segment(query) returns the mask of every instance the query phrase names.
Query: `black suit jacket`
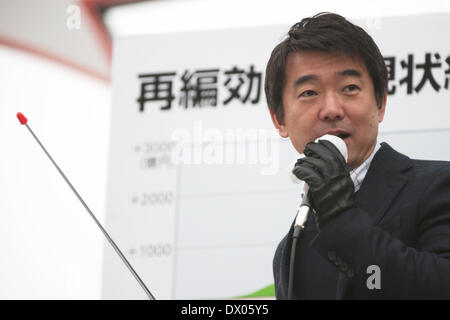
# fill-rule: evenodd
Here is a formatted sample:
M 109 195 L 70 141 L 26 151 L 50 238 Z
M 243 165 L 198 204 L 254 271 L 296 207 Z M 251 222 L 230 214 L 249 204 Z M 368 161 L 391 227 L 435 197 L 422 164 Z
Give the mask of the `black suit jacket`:
M 319 233 L 316 229 L 313 214 L 309 217 L 297 247 L 294 289 L 295 299 L 371 299 L 375 298 L 388 299 L 397 299 L 450 298 L 450 162 L 413 160 L 397 152 L 384 142 L 374 157 L 362 185 L 355 198 L 355 207 L 343 212 L 331 220 Z M 293 227 L 277 247 L 273 263 L 276 295 L 277 299 L 287 299 L 288 274 Z M 367 283 L 373 272 L 367 267 L 377 265 L 379 269 L 381 289 L 369 289 Z

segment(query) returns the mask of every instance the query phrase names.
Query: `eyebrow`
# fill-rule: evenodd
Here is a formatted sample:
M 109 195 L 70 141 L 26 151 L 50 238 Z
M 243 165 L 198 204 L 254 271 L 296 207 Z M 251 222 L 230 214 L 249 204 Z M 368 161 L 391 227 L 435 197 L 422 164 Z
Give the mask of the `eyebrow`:
M 311 74 L 307 75 L 305 75 L 300 77 L 294 82 L 294 86 L 295 88 L 300 86 L 305 83 L 313 80 L 317 80 L 319 78 L 315 75 Z
M 348 69 L 338 72 L 338 75 L 343 76 L 351 76 L 361 78 L 362 76 L 361 72 L 355 69 Z
M 301 85 L 310 81 L 316 80 L 318 79 L 317 75 L 312 74 L 308 74 L 300 77 L 294 82 L 294 86 L 295 88 Z M 348 76 L 361 78 L 362 76 L 361 72 L 355 69 L 347 69 L 337 72 L 338 73 L 336 74 L 342 77 L 346 77 Z

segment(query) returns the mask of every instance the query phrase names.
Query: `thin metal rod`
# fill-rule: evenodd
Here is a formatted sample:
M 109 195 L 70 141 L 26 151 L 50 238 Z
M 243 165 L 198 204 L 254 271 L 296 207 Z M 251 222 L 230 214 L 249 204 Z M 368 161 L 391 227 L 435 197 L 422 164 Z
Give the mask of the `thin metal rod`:
M 38 143 L 54 165 L 64 179 L 75 194 L 83 205 L 89 214 L 93 219 L 102 232 L 116 252 L 119 256 L 145 292 L 150 300 L 155 300 L 155 297 L 151 293 L 139 276 L 135 271 L 131 265 L 122 253 L 118 247 L 100 223 L 82 198 L 62 171 L 50 155 L 34 133 L 28 125 L 29 124 L 25 124 L 25 125 Z

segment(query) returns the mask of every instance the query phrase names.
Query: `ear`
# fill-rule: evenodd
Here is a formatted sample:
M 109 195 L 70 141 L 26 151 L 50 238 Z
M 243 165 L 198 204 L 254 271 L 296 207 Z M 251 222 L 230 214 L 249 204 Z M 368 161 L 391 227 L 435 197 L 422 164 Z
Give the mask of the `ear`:
M 271 118 L 274 125 L 278 131 L 279 135 L 284 138 L 287 138 L 289 135 L 284 124 L 282 124 L 279 122 L 277 117 L 275 113 L 271 107 L 270 112 Z
M 382 104 L 380 108 L 378 110 L 378 122 L 381 123 L 383 121 L 386 107 L 387 99 L 387 94 L 385 91 L 383 98 Z

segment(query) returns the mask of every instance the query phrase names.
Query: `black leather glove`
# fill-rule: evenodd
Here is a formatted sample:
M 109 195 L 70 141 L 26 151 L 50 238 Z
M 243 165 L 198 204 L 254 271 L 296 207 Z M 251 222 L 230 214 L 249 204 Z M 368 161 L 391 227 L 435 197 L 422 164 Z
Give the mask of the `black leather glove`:
M 306 145 L 304 150 L 305 158 L 298 159 L 293 170 L 294 175 L 298 178 L 305 181 L 309 186 L 309 195 L 311 203 L 316 212 L 316 224 L 319 230 L 325 226 L 328 221 L 345 210 L 354 206 L 354 185 L 350 177 L 345 160 L 337 148 L 330 142 L 326 140 L 319 140 L 319 143 L 311 142 Z

